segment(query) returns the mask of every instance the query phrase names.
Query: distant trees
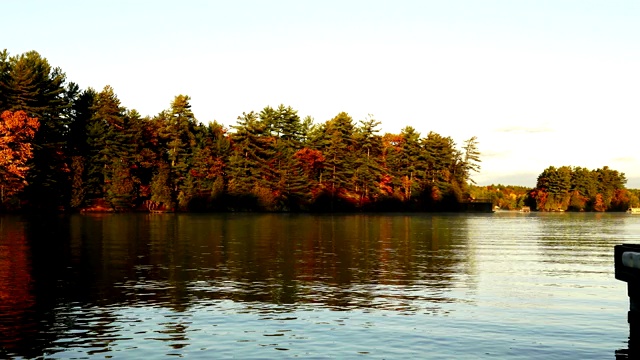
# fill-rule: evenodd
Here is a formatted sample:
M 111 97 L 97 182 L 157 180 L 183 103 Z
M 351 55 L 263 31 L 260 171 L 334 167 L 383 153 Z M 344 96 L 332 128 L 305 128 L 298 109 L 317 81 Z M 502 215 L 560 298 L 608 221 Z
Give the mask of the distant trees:
M 142 209 L 186 211 L 329 211 L 362 209 L 371 210 L 454 210 L 458 203 L 467 199 L 472 174 L 479 170 L 480 156 L 476 137 L 466 140 L 460 150 L 452 139 L 430 131 L 425 137 L 408 126 L 398 134 L 380 134 L 380 123 L 371 116 L 362 120 L 355 120 L 343 111 L 325 122 L 315 123 L 311 117 L 301 118 L 292 107 L 281 105 L 243 113 L 229 130 L 217 123 L 201 124 L 194 115 L 187 95 L 177 95 L 166 109 L 151 118 L 121 105 L 114 89 L 108 85 L 99 91 L 89 88 L 82 91 L 76 83 L 68 82 L 64 73 L 34 51 L 12 56 L 5 50 L 0 53 L 0 111 L 9 111 L 3 115 L 0 209 L 61 210 L 109 209 L 119 211 Z
M 371 116 L 357 122 L 344 111 L 324 122 L 315 123 L 311 117 L 300 118 L 293 108 L 281 105 L 243 113 L 229 130 L 217 122 L 203 124 L 193 115 L 188 95 L 177 95 L 167 108 L 153 117 L 141 116 L 137 111 L 123 107 L 113 88 L 107 85 L 99 92 L 91 88 L 82 90 L 35 51 L 11 57 L 5 49 L 0 56 L 0 209 L 57 210 L 109 209 L 114 210 L 150 209 L 184 211 L 277 211 L 400 210 L 456 210 L 459 204 L 471 198 L 489 199 L 501 208 L 514 209 L 526 204 L 542 210 L 598 211 L 619 210 L 640 205 L 637 191 L 626 190 L 624 174 L 606 167 L 594 170 L 577 167 L 549 167 L 539 175 L 535 189 L 497 185 L 488 187 L 475 187 L 472 175 L 479 171 L 481 160 L 477 137 L 471 137 L 458 148 L 452 138 L 430 132 L 424 137 L 409 125 L 396 134 L 380 134 L 379 123 Z
M 471 185 L 470 192 L 473 198 L 489 201 L 503 209 L 513 210 L 528 206 L 539 211 L 624 211 L 631 207 L 640 206 L 640 191 L 625 189 L 626 179 L 624 173 L 605 167 L 594 170 L 578 167 L 563 166 L 559 167 L 550 166 L 542 171 L 538 177 L 536 187 L 532 189 L 527 187 L 498 185 L 482 186 Z
M 493 206 L 497 206 L 503 210 L 518 210 L 525 206 L 531 206 L 530 194 L 532 190 L 530 187 L 496 184 L 486 186 L 470 185 L 470 192 L 471 196 L 474 200 L 481 201 L 488 201 L 492 202 Z
M 552 166 L 545 169 L 538 177 L 536 187 L 530 194 L 538 210 L 543 211 L 623 211 L 632 206 L 638 206 L 640 202 L 637 195 L 625 189 L 626 179 L 625 174 L 606 167 L 594 170 L 589 170 L 584 168 L 564 166 L 557 168 Z

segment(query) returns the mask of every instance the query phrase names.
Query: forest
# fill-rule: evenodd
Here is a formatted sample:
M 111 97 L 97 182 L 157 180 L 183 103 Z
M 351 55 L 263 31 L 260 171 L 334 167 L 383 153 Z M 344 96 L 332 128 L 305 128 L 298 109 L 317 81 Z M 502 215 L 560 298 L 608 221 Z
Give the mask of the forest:
M 356 121 L 343 111 L 325 122 L 315 123 L 310 116 L 302 118 L 289 105 L 267 106 L 259 111 L 243 112 L 229 129 L 215 121 L 205 124 L 197 120 L 191 109 L 189 95 L 177 95 L 166 109 L 153 116 L 144 116 L 122 105 L 113 88 L 107 85 L 100 91 L 90 88 L 82 89 L 75 83 L 67 80 L 65 73 L 34 51 L 12 56 L 6 49 L 0 55 L 0 211 L 352 211 L 356 210 L 377 211 L 456 211 L 469 197 L 470 176 L 479 170 L 481 161 L 477 138 L 473 136 L 458 147 L 453 139 L 430 131 L 425 137 L 408 125 L 398 134 L 380 134 L 380 123 L 371 116 Z
M 266 107 L 259 111 L 243 112 L 229 129 L 215 121 L 204 124 L 197 120 L 191 109 L 189 95 L 177 95 L 166 109 L 153 116 L 144 116 L 122 105 L 112 87 L 108 85 L 99 91 L 92 88 L 82 89 L 75 83 L 67 80 L 65 73 L 34 51 L 11 56 L 6 49 L 0 53 L 0 212 L 31 211 L 283 211 L 458 211 L 468 201 L 488 201 L 502 209 L 515 210 L 525 206 L 541 211 L 620 211 L 639 206 L 640 191 L 625 189 L 626 175 L 607 167 L 594 170 L 567 166 L 546 168 L 538 177 L 535 188 L 502 185 L 476 186 L 471 176 L 481 168 L 477 137 L 465 140 L 459 148 L 452 139 L 430 131 L 425 137 L 408 125 L 397 134 L 380 134 L 380 123 L 371 116 L 357 121 L 344 112 L 318 124 L 309 116 L 302 118 L 289 106 Z
M 549 212 L 568 211 L 594 211 L 598 212 L 609 211 L 625 211 L 631 207 L 640 207 L 640 189 L 625 189 L 626 179 L 625 174 L 606 167 L 593 170 L 580 167 L 563 166 L 558 168 L 551 166 L 543 170 L 538 177 L 536 187 L 532 189 L 521 186 L 500 185 L 480 186 L 471 185 L 469 191 L 472 198 L 480 199 L 491 202 L 501 210 L 517 210 L 527 205 L 534 210 Z
M 532 204 L 540 211 L 624 211 L 631 207 L 639 207 L 638 191 L 624 188 L 627 180 L 624 173 L 605 167 L 593 170 L 580 167 L 563 166 L 558 168 L 550 166 L 538 176 L 536 188 L 531 191 Z

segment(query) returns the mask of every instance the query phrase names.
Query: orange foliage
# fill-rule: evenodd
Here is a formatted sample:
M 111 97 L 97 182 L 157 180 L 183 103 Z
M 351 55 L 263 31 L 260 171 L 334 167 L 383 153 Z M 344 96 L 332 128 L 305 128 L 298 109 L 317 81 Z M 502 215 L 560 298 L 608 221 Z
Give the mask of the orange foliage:
M 593 207 L 595 211 L 602 212 L 603 212 L 607 209 L 606 208 L 604 201 L 603 196 L 601 193 L 597 193 L 595 199 Z
M 313 174 L 314 171 L 320 169 L 323 165 L 325 159 L 321 151 L 311 149 L 307 148 L 302 148 L 295 153 L 294 157 L 297 159 L 307 175 Z
M 621 211 L 625 210 L 629 207 L 631 202 L 628 190 L 624 189 L 616 189 L 614 193 L 613 197 L 611 201 L 610 208 Z
M 431 198 L 435 201 L 440 201 L 442 198 L 442 193 L 440 189 L 436 186 L 433 186 L 431 189 Z
M 27 162 L 33 157 L 31 141 L 40 125 L 38 119 L 28 117 L 24 111 L 4 111 L 0 117 L 0 175 L 0 204 L 12 195 L 22 190 L 26 184 L 25 177 L 28 170 Z
M 403 136 L 400 134 L 393 134 L 387 133 L 382 138 L 384 147 L 387 148 L 391 146 L 399 146 L 404 140 Z
M 545 209 L 546 201 L 547 203 L 548 194 L 546 191 L 540 190 L 533 190 L 531 193 L 531 197 L 535 199 L 536 199 L 536 205 L 538 210 L 542 210 Z
M 393 193 L 392 182 L 392 178 L 389 174 L 384 174 L 380 182 L 380 189 L 382 193 L 386 195 L 390 195 Z

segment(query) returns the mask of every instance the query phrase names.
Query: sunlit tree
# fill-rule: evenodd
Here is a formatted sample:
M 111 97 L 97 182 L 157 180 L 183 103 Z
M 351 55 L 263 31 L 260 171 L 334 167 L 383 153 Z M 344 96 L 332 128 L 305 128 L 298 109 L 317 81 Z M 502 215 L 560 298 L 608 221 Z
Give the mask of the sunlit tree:
M 0 206 L 17 194 L 21 192 L 27 184 L 26 176 L 29 169 L 28 162 L 33 156 L 33 147 L 31 143 L 40 125 L 36 118 L 28 117 L 25 111 L 4 111 L 0 117 Z

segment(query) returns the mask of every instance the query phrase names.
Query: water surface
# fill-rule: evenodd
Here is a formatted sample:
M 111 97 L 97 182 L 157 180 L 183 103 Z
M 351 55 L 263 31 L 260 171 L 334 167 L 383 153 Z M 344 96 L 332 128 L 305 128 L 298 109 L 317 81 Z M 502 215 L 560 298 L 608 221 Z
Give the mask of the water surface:
M 157 358 L 170 356 L 197 358 L 416 358 L 591 359 L 614 358 L 616 350 L 628 348 L 626 285 L 613 276 L 613 244 L 640 241 L 640 217 L 626 214 L 551 214 L 499 212 L 492 214 L 289 215 L 285 214 L 110 214 L 28 219 L 10 216 L 0 217 L 0 356 L 19 358 Z

